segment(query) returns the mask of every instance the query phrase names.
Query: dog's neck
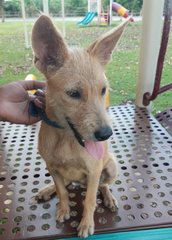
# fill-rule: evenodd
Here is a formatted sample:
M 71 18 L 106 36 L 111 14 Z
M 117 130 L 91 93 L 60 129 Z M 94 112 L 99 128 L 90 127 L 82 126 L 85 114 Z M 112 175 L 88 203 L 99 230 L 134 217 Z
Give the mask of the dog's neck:
M 45 111 L 41 109 L 39 115 L 41 117 L 42 121 L 44 121 L 46 124 L 55 128 L 64 129 L 64 127 L 60 126 L 60 124 L 56 121 L 52 120 L 49 118 L 48 117 Z

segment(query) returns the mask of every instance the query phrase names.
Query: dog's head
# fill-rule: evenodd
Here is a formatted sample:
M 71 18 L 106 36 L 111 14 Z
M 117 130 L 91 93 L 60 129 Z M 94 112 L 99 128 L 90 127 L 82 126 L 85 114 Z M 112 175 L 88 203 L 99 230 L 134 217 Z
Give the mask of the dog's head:
M 117 28 L 110 31 L 93 43 L 86 49 L 69 49 L 64 40 L 51 21 L 47 16 L 42 15 L 36 22 L 33 28 L 32 35 L 32 44 L 35 56 L 34 61 L 36 66 L 45 76 L 47 80 L 46 111 L 48 116 L 59 123 L 66 129 L 74 134 L 80 144 L 90 149 L 92 145 L 97 145 L 96 147 L 100 149 L 98 145 L 98 141 L 102 141 L 108 139 L 112 134 L 106 111 L 104 98 L 108 87 L 108 82 L 104 73 L 104 66 L 110 61 L 112 52 L 116 45 L 128 21 L 123 23 Z

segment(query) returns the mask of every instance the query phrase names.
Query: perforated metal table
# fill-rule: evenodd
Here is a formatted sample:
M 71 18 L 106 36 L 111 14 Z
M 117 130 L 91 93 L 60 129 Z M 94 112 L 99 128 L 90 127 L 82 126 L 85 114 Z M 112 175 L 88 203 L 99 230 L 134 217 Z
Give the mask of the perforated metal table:
M 131 105 L 124 105 L 126 106 L 109 107 L 109 113 L 112 120 L 113 131 L 113 135 L 109 141 L 109 147 L 118 160 L 119 170 L 119 176 L 112 188 L 113 193 L 118 200 L 119 208 L 116 213 L 112 213 L 102 205 L 102 201 L 100 193 L 98 193 L 97 200 L 98 206 L 95 213 L 95 228 L 96 234 L 107 233 L 99 236 L 109 236 L 111 240 L 113 233 L 133 230 L 154 229 L 166 229 L 168 233 L 171 232 L 172 222 L 172 137 L 145 109 L 141 109 Z M 0 139 L 1 143 L 0 152 L 0 239 L 4 240 L 15 239 L 55 239 L 76 236 L 76 228 L 81 218 L 82 210 L 82 200 L 85 195 L 85 189 L 74 185 L 69 185 L 71 212 L 71 218 L 63 224 L 56 223 L 55 216 L 55 210 L 58 199 L 55 197 L 48 202 L 36 204 L 32 202 L 32 198 L 40 188 L 50 183 L 52 180 L 45 166 L 44 162 L 37 151 L 37 135 L 39 128 L 39 124 L 28 126 L 18 125 L 0 122 Z M 142 230 L 139 234 L 143 235 Z M 117 234 L 115 239 L 123 239 L 117 238 Z
M 170 109 L 167 109 L 157 114 L 156 113 L 156 118 L 161 124 L 169 133 L 172 137 L 172 108 L 168 108 Z

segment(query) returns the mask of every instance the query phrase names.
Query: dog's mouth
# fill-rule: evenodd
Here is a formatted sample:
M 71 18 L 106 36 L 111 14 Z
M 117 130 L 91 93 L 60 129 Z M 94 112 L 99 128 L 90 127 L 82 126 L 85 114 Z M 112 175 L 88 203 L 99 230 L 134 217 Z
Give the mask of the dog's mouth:
M 85 147 L 84 143 L 85 141 L 82 137 L 80 133 L 78 132 L 73 123 L 70 123 L 72 122 L 68 119 L 70 118 L 66 118 L 67 121 L 74 134 L 76 139 L 78 140 L 79 144 L 83 147 Z
M 91 140 L 85 140 L 77 130 L 73 123 L 68 119 L 70 118 L 66 118 L 67 121 L 70 127 L 73 132 L 75 137 L 80 145 L 86 149 L 86 150 L 94 159 L 99 160 L 103 157 L 104 153 L 104 146 L 102 142 L 95 141 Z

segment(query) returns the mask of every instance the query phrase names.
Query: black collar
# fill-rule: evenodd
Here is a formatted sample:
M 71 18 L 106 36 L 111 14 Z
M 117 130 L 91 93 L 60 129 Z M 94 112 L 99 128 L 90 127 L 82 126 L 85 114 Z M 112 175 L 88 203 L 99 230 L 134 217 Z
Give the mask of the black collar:
M 62 129 L 65 127 L 60 126 L 56 121 L 52 121 L 51 118 L 50 120 L 46 114 L 46 112 L 42 109 L 38 107 L 33 103 L 35 102 L 30 102 L 29 107 L 29 114 L 36 117 L 36 116 L 40 116 L 40 117 L 46 124 L 56 128 Z
M 52 121 L 52 120 L 48 118 L 44 110 L 38 107 L 33 103 L 35 102 L 30 102 L 29 107 L 29 114 L 33 116 L 39 116 L 42 120 L 43 121 L 48 125 L 59 129 L 64 129 L 64 127 L 60 126 L 56 121 Z M 84 144 L 82 140 L 82 136 L 80 134 L 77 130 L 73 123 L 71 123 L 70 119 L 66 117 L 66 119 L 70 127 L 73 132 L 75 137 L 78 141 L 80 145 L 84 147 Z

